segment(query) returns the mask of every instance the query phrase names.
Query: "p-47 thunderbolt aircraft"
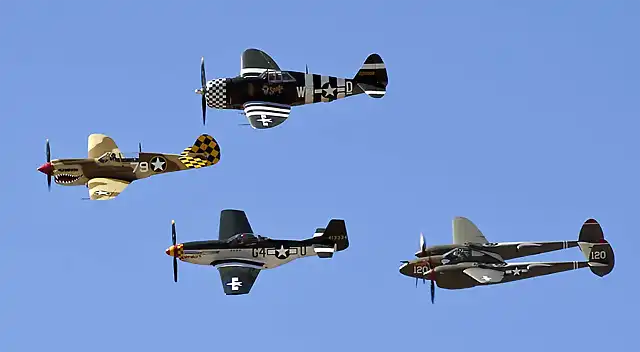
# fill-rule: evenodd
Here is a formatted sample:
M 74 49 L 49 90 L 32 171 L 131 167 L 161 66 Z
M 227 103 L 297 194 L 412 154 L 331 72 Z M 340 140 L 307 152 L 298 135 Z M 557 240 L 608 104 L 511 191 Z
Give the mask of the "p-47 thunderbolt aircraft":
M 50 190 L 52 176 L 57 184 L 67 186 L 86 185 L 89 189 L 90 200 L 107 200 L 115 198 L 133 181 L 154 175 L 214 165 L 220 160 L 220 147 L 213 137 L 205 134 L 199 136 L 193 145 L 185 149 L 180 155 L 142 152 L 139 145 L 139 152 L 129 157 L 124 156 L 111 138 L 101 134 L 91 134 L 88 138 L 88 158 L 80 159 L 59 159 L 51 160 L 49 141 L 46 142 L 46 150 L 47 162 L 37 169 L 47 175 L 47 182 Z
M 218 240 L 201 241 L 176 244 L 176 235 L 175 222 L 172 221 L 172 245 L 165 252 L 173 258 L 174 281 L 177 282 L 177 259 L 194 264 L 215 266 L 219 272 L 225 294 L 230 295 L 248 294 L 262 269 L 271 269 L 290 262 L 295 259 L 316 255 L 321 258 L 331 258 L 335 252 L 347 249 L 349 243 L 344 220 L 332 219 L 326 228 L 318 228 L 312 238 L 303 240 L 281 240 L 273 239 L 254 234 L 244 211 L 231 209 L 221 211 Z
M 453 221 L 453 244 L 432 246 L 427 249 L 422 233 L 420 239 L 421 250 L 415 254 L 419 259 L 404 261 L 399 270 L 404 275 L 416 278 L 416 285 L 418 279 L 431 280 L 431 300 L 433 304 L 435 291 L 434 282 L 441 288 L 450 289 L 460 289 L 509 282 L 588 267 L 595 274 L 601 277 L 610 273 L 614 266 L 614 253 L 611 246 L 604 238 L 602 228 L 595 219 L 589 219 L 583 224 L 577 241 L 539 242 L 513 242 L 489 243 L 477 227 L 468 218 L 456 217 Z M 506 260 L 544 253 L 579 246 L 587 261 L 506 263 Z
M 206 105 L 211 108 L 243 110 L 253 129 L 265 129 L 278 126 L 288 117 L 292 106 L 333 101 L 337 99 L 364 93 L 374 98 L 380 98 L 385 95 L 388 82 L 387 71 L 379 54 L 370 54 L 354 78 L 340 78 L 303 72 L 283 71 L 267 53 L 257 49 L 247 49 L 242 53 L 240 75 L 232 78 L 220 78 L 207 81 L 204 66 L 204 57 L 201 62 L 201 86 L 195 93 L 202 95 L 203 125 L 206 119 Z

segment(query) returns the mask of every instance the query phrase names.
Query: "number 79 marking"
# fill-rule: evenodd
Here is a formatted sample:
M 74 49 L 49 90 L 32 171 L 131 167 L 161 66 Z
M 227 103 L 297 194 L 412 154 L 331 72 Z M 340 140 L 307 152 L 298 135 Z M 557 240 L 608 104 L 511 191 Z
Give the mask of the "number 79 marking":
M 137 170 L 139 170 L 144 173 L 148 172 L 149 170 L 148 162 L 131 162 L 131 163 L 134 167 L 133 171 L 135 174 Z

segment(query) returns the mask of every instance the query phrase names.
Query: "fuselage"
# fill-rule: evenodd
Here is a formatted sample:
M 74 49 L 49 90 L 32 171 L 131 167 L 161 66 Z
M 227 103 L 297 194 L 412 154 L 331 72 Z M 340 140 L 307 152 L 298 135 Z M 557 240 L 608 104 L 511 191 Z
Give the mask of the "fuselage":
M 245 77 L 221 78 L 208 81 L 206 87 L 206 98 L 207 104 L 210 108 L 227 109 L 243 109 L 243 104 L 252 101 L 262 101 L 282 104 L 293 106 L 323 102 L 329 102 L 349 96 L 364 93 L 353 79 L 350 79 L 291 71 L 269 71 L 259 77 Z
M 248 266 L 253 266 L 260 269 L 267 269 L 274 268 L 292 261 L 296 259 L 316 255 L 313 245 L 315 240 L 311 239 L 299 241 L 291 240 L 275 240 L 269 239 L 248 244 L 235 246 L 230 244 L 226 241 L 208 241 L 186 242 L 167 249 L 167 254 L 173 255 L 173 251 L 178 250 L 177 257 L 182 261 L 200 265 L 205 265 L 222 266 L 241 263 L 240 264 Z
M 53 178 L 56 184 L 67 186 L 72 186 L 85 185 L 90 179 L 99 178 L 104 178 L 115 179 L 130 182 L 151 176 L 155 174 L 170 172 L 184 169 L 184 165 L 179 161 L 180 155 L 151 153 L 139 153 L 134 157 L 126 157 L 112 153 L 108 153 L 99 158 L 69 159 L 56 159 L 42 166 L 42 172 L 50 174 Z
M 433 276 L 434 272 L 441 272 L 448 271 L 485 264 L 493 265 L 500 264 L 506 264 L 506 260 L 544 253 L 578 246 L 578 241 L 557 241 L 555 242 L 510 242 L 477 244 L 473 243 L 465 245 L 442 245 L 430 247 L 423 252 L 415 253 L 420 258 L 405 262 L 399 269 L 402 274 L 412 277 L 423 278 Z

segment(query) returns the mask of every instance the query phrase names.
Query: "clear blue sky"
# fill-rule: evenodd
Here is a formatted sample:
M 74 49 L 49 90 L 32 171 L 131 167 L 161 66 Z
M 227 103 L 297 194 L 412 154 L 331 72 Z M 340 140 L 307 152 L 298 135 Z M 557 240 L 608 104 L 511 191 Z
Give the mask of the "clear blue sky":
M 639 205 L 640 51 L 638 45 L 640 5 L 637 1 L 555 1 L 341 1 L 287 2 L 241 1 L 73 2 L 5 1 L 0 4 L 0 145 L 3 149 L 0 314 L 0 351 L 229 350 L 334 350 L 465 351 L 474 343 L 490 348 L 503 344 L 525 351 L 546 351 L 627 349 L 640 321 L 636 262 Z M 451 219 L 458 215 L 471 218 L 491 241 L 574 240 L 584 219 L 599 219 L 618 259 L 613 273 L 602 280 L 585 270 L 497 286 L 458 291 L 436 290 L 436 305 L 430 305 L 428 284 L 415 289 L 413 280 L 398 273 L 400 260 L 412 258 L 423 230 L 429 244 L 451 243 Z M 282 68 L 351 77 L 370 53 L 378 52 L 389 68 L 388 95 L 379 101 L 364 96 L 294 109 L 288 121 L 274 130 L 258 131 L 236 125 L 245 121 L 237 112 L 209 110 L 209 123 L 202 127 L 198 95 L 200 56 L 205 56 L 208 78 L 237 76 L 241 51 L 252 46 L 267 51 Z M 345 218 L 352 246 L 329 261 L 310 257 L 261 274 L 249 296 L 224 297 L 216 269 L 180 263 L 178 285 L 172 281 L 171 260 L 163 251 L 170 245 L 170 220 L 176 219 L 179 241 L 217 238 L 219 211 L 225 208 L 244 208 L 256 232 L 272 237 L 306 239 L 333 217 Z M 146 151 L 179 152 L 203 132 L 213 135 L 221 144 L 222 162 L 211 168 L 165 175 L 134 183 L 115 201 L 87 202 L 87 188 L 55 186 L 47 193 L 45 176 L 35 170 L 45 161 L 44 142 L 49 137 L 54 158 L 85 157 L 89 133 L 104 133 L 113 137 L 123 151 L 136 151 L 138 141 Z M 573 249 L 524 260 L 581 260 L 580 251 Z

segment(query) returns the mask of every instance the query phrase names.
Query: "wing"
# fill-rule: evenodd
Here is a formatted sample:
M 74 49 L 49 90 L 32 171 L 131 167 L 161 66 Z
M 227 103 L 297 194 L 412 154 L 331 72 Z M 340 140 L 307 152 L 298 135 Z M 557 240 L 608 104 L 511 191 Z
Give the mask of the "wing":
M 279 67 L 275 62 L 269 55 L 262 51 L 257 49 L 248 49 L 243 52 L 241 59 L 241 68 L 240 77 L 254 77 L 258 76 L 268 69 L 279 71 L 281 71 Z
M 589 266 L 588 262 L 582 262 L 573 261 L 569 262 L 542 262 L 520 263 L 513 263 L 505 265 L 497 265 L 492 268 L 469 268 L 462 271 L 480 283 L 485 284 L 491 284 L 509 282 L 562 272 L 572 270 L 583 268 Z
M 121 154 L 120 150 L 116 144 L 113 139 L 103 134 L 91 134 L 88 138 L 88 158 L 97 158 L 101 156 L 107 152 L 113 152 L 117 154 Z
M 482 268 L 473 267 L 475 268 L 470 268 L 463 270 L 463 272 L 474 279 L 480 283 L 494 283 L 501 282 L 504 276 L 504 272 L 499 270 L 495 270 Z
M 277 126 L 287 119 L 291 110 L 291 106 L 287 105 L 268 102 L 258 102 L 254 101 L 252 102 L 248 102 L 243 105 L 244 113 L 247 117 L 251 125 L 255 129 L 265 129 Z
M 260 272 L 260 269 L 240 266 L 227 266 L 223 267 L 218 267 L 218 269 L 223 286 L 224 291 L 226 295 L 235 295 L 248 294 L 252 287 Z
M 89 194 L 91 200 L 109 200 L 114 198 L 120 194 L 130 183 L 125 181 L 115 179 L 103 178 L 93 178 L 88 181 Z
M 487 240 L 477 227 L 469 219 L 462 217 L 455 217 L 453 221 L 453 244 L 476 243 L 484 244 L 489 242 Z
M 244 211 L 238 210 L 227 209 L 222 211 L 220 216 L 219 233 L 219 240 L 223 241 L 239 233 L 254 233 L 250 225 L 247 217 Z

